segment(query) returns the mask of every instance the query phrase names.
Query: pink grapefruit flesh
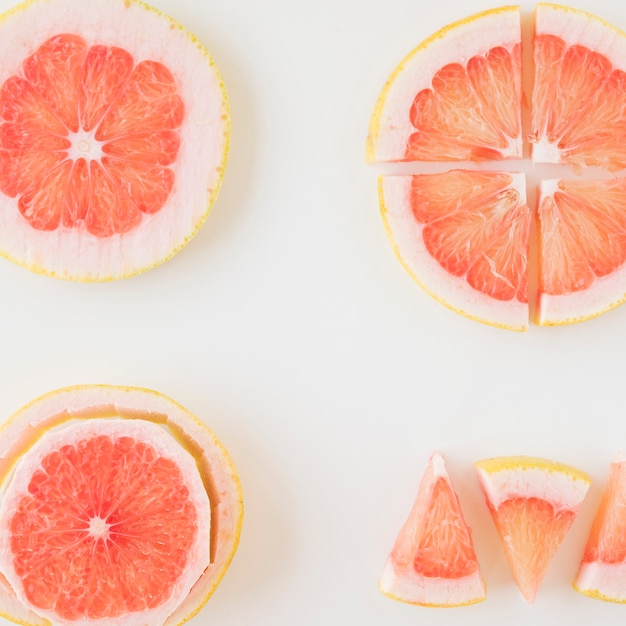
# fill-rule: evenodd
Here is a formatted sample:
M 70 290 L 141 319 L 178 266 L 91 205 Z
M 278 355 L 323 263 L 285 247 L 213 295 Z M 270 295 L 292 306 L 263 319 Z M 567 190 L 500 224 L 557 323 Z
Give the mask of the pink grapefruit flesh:
M 381 591 L 391 598 L 409 603 L 430 606 L 458 606 L 479 602 L 485 599 L 485 589 L 474 550 L 470 530 L 465 521 L 459 501 L 448 474 L 442 456 L 435 452 L 430 460 L 419 487 L 418 494 L 410 515 L 399 533 L 387 561 L 379 583 Z

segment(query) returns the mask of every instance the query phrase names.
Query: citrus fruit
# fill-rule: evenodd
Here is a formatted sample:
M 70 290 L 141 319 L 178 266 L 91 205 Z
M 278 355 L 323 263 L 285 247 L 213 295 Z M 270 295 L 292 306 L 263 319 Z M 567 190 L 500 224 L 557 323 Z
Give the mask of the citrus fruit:
M 202 225 L 217 195 L 223 175 L 229 143 L 230 121 L 225 90 L 216 66 L 203 45 L 169 17 L 137 0 L 96 0 L 88 2 L 69 0 L 29 0 L 0 17 L 0 190 L 0 254 L 32 270 L 65 279 L 102 281 L 138 274 L 166 260 L 182 248 Z
M 529 604 L 533 602 L 551 561 L 572 524 L 589 487 L 590 479 L 585 473 L 567 465 L 539 458 L 520 456 L 485 459 L 475 464 L 479 480 L 502 544 L 508 564 L 522 595 Z
M 39 398 L 19 411 L 3 426 L 0 449 L 0 614 L 21 624 L 152 626 L 181 624 L 197 613 L 215 589 L 229 565 L 238 544 L 242 514 L 240 484 L 227 452 L 205 425 L 172 400 L 151 390 L 108 386 L 80 386 L 58 390 Z
M 485 599 L 485 589 L 472 541 L 471 532 L 465 521 L 458 498 L 446 469 L 443 457 L 435 452 L 431 457 L 418 489 L 417 497 L 408 518 L 399 533 L 385 566 L 379 584 L 381 592 L 394 599 L 418 605 L 449 607 L 476 603 Z
M 520 13 L 518 7 L 505 7 L 483 12 L 443 28 L 415 48 L 395 69 L 383 89 L 372 116 L 367 143 L 367 157 L 369 161 L 403 161 L 407 160 L 440 161 L 490 160 L 522 156 L 521 120 L 521 42 Z
M 381 212 L 395 252 L 407 270 L 424 289 L 447 306 L 469 317 L 495 325 L 518 330 L 526 330 L 528 323 L 528 285 L 527 270 L 528 246 L 532 213 L 526 203 L 524 175 L 504 172 L 487 172 L 468 170 L 454 170 L 443 173 L 380 177 L 379 182 Z
M 611 464 L 607 485 L 592 525 L 579 570 L 574 583 L 575 589 L 584 594 L 603 600 L 626 603 L 626 460 L 620 459 Z
M 533 160 L 541 162 L 564 163 L 576 166 L 598 165 L 612 171 L 626 168 L 626 36 L 610 24 L 586 12 L 552 4 L 542 3 L 536 6 L 533 51 L 535 70 L 530 138 Z
M 440 30 L 410 53 L 396 68 L 381 93 L 371 119 L 366 155 L 369 161 L 491 161 L 492 177 L 481 164 L 472 187 L 465 170 L 454 170 L 435 175 L 418 172 L 414 179 L 428 181 L 429 194 L 408 192 L 409 178 L 391 178 L 381 183 L 380 208 L 393 246 L 404 267 L 434 298 L 467 317 L 509 329 L 526 330 L 531 309 L 538 325 L 576 323 L 599 315 L 626 301 L 625 237 L 622 200 L 625 183 L 607 174 L 626 168 L 626 35 L 601 19 L 583 11 L 541 2 L 536 8 L 533 42 L 534 78 L 528 142 L 534 163 L 565 164 L 578 178 L 545 181 L 541 184 L 536 215 L 524 207 L 523 179 L 513 184 L 521 204 L 505 215 L 490 202 L 477 212 L 475 200 L 490 191 L 489 182 L 504 174 L 495 161 L 524 156 L 520 119 L 522 97 L 519 8 L 505 7 L 475 15 Z M 536 220 L 540 244 L 531 250 L 527 242 Z M 429 224 L 420 220 L 426 212 L 415 208 L 418 202 L 428 207 Z M 481 267 L 479 280 L 472 280 L 473 260 Z M 439 198 L 447 200 L 439 218 L 433 208 L 444 204 Z M 538 281 L 527 275 L 539 267 Z M 588 173 L 590 167 L 601 168 L 600 175 Z

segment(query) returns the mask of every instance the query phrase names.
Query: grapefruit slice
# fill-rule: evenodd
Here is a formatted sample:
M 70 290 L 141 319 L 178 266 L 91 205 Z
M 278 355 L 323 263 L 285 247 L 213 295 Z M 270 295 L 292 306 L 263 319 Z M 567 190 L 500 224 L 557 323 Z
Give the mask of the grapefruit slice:
M 216 66 L 203 45 L 169 17 L 136 0 L 94 0 L 86 3 L 72 0 L 34 0 L 23 3 L 0 18 L 0 177 L 0 254 L 32 270 L 64 279 L 103 281 L 137 274 L 169 259 L 187 243 L 204 222 L 218 192 L 223 175 L 229 143 L 230 121 L 226 93 Z
M 443 28 L 415 48 L 395 69 L 381 92 L 371 120 L 367 146 L 367 161 L 440 161 L 493 160 L 522 156 L 521 122 L 521 36 L 519 7 L 504 7 L 477 14 Z
M 443 173 L 408 176 L 384 176 L 379 179 L 379 191 L 382 216 L 396 254 L 410 275 L 432 296 L 450 308 L 466 316 L 486 323 L 517 330 L 525 330 L 528 325 L 528 287 L 527 270 L 528 246 L 532 213 L 526 203 L 525 179 L 522 174 L 465 170 L 453 170 Z
M 626 168 L 626 36 L 612 25 L 586 12 L 552 4 L 540 3 L 536 8 L 535 18 L 534 51 L 535 74 L 532 101 L 532 128 L 529 138 L 531 142 L 533 160 L 540 162 L 565 163 L 578 167 L 594 165 L 613 171 Z
M 172 400 L 151 390 L 105 386 L 82 386 L 62 389 L 41 397 L 19 411 L 3 426 L 0 447 L 0 613 L 14 622 L 42 626 L 52 623 L 60 625 L 155 626 L 181 624 L 198 612 L 220 582 L 236 550 L 241 526 L 242 505 L 239 481 L 227 452 L 205 425 Z
M 585 595 L 604 600 L 622 603 L 626 603 L 626 460 L 620 459 L 611 464 L 607 486 L 593 522 L 580 567 L 574 583 L 574 588 Z
M 379 585 L 382 592 L 393 599 L 418 605 L 448 607 L 477 603 L 485 599 L 485 588 L 474 549 L 470 530 L 465 521 L 458 498 L 446 469 L 443 457 L 438 453 L 433 453 L 419 487 L 417 498 L 406 522 L 400 531 L 385 566 Z
M 599 315 L 623 303 L 626 299 L 626 178 L 609 179 L 547 180 L 541 182 L 538 203 L 540 253 L 537 322 L 544 325 L 562 324 L 582 321 Z
M 528 603 L 532 604 L 552 559 L 556 553 L 573 522 L 590 484 L 589 476 L 580 471 L 567 465 L 538 458 L 522 456 L 512 456 L 482 460 L 475 464 L 479 480 L 504 549 L 505 555 L 516 583 L 522 595 Z

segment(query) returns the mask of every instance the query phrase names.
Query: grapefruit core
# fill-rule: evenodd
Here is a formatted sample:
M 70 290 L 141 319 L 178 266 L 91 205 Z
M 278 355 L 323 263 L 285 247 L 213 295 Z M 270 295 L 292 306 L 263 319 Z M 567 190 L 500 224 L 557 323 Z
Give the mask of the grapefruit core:
M 32 270 L 65 279 L 103 281 L 138 274 L 166 260 L 182 248 L 203 224 L 219 190 L 228 152 L 230 121 L 226 93 L 215 64 L 202 44 L 169 17 L 137 0 L 94 0 L 86 3 L 72 0 L 31 0 L 0 16 L 0 52 L 3 62 L 0 72 L 0 254 Z
M 615 602 L 626 603 L 626 462 L 623 458 L 612 462 L 605 491 L 593 521 L 578 573 L 574 582 L 574 587 L 577 591 L 594 598 Z
M 536 6 L 533 45 L 534 76 L 528 136 L 521 133 L 522 88 L 521 33 L 519 7 L 504 7 L 474 15 L 445 27 L 419 45 L 397 66 L 382 90 L 372 115 L 366 149 L 367 161 L 408 161 L 421 163 L 412 181 L 428 181 L 429 194 L 408 192 L 410 175 L 384 176 L 379 184 L 381 213 L 394 250 L 409 274 L 434 298 L 467 317 L 508 329 L 527 330 L 530 315 L 538 325 L 568 324 L 598 316 L 626 301 L 626 237 L 623 175 L 616 179 L 605 174 L 626 169 L 626 35 L 601 19 L 579 10 L 541 2 Z M 535 212 L 518 207 L 505 218 L 488 203 L 479 211 L 474 210 L 481 182 L 468 194 L 468 168 L 435 173 L 424 162 L 491 162 L 493 171 L 490 179 L 486 165 L 474 166 L 476 179 L 495 180 L 502 175 L 503 159 L 522 158 L 525 140 L 539 172 L 541 162 L 568 165 L 567 178 L 542 183 Z M 520 177 L 512 186 L 523 206 L 525 183 Z M 528 246 L 534 220 L 539 234 L 538 248 Z M 583 176 L 588 166 L 604 169 L 605 176 Z M 439 228 L 456 223 L 457 231 Z M 433 230 L 438 230 L 438 241 L 433 245 Z M 533 273 L 539 268 L 538 281 Z
M 399 533 L 384 568 L 379 584 L 381 592 L 396 600 L 418 605 L 448 607 L 467 605 L 485 600 L 485 586 L 481 576 L 471 537 L 471 532 L 465 521 L 458 498 L 446 469 L 443 457 L 438 453 L 433 453 L 419 487 L 417 497 L 407 520 Z
M 183 623 L 197 613 L 213 592 L 230 564 L 238 543 L 243 513 L 239 481 L 227 452 L 206 426 L 173 400 L 147 389 L 104 386 L 81 386 L 58 390 L 42 397 L 20 410 L 3 426 L 0 441 L 0 614 L 15 622 L 40 626 L 77 624 L 111 626 L 170 626 Z
M 568 465 L 534 457 L 514 456 L 493 458 L 479 461 L 475 464 L 476 471 L 514 579 L 524 599 L 532 605 L 552 559 L 556 553 L 575 518 L 590 484 L 590 479 L 586 474 Z

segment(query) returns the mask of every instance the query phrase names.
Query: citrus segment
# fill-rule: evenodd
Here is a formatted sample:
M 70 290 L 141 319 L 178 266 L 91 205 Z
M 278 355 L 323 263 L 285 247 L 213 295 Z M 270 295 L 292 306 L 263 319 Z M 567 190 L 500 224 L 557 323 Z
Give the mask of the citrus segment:
M 531 130 L 529 137 L 532 145 L 533 160 L 542 162 L 565 163 L 579 167 L 593 165 L 613 171 L 626 168 L 626 71 L 626 36 L 609 24 L 588 13 L 556 5 L 541 3 L 536 8 L 533 51 L 535 68 Z
M 537 320 L 539 324 L 561 324 L 584 320 L 598 315 L 622 303 L 626 298 L 626 199 L 626 178 L 615 179 L 565 180 L 542 181 L 538 200 L 539 234 L 539 286 Z
M 395 70 L 381 93 L 371 121 L 366 155 L 370 161 L 452 161 L 497 159 L 521 156 L 521 39 L 519 7 L 505 7 L 478 14 L 440 30 L 412 51 Z
M 528 326 L 528 286 L 527 271 L 528 245 L 532 214 L 525 201 L 525 183 L 523 175 L 500 172 L 482 172 L 466 170 L 454 170 L 446 173 L 409 176 L 385 176 L 380 178 L 379 185 L 382 215 L 397 255 L 408 271 L 423 288 L 443 303 L 467 316 L 492 324 L 522 330 Z
M 611 464 L 607 485 L 593 522 L 578 572 L 574 584 L 574 588 L 585 595 L 609 601 L 626 603 L 626 461 L 619 459 Z
M 476 603 L 485 599 L 485 591 L 471 537 L 471 532 L 464 519 L 459 501 L 440 454 L 434 453 L 430 460 L 419 487 L 417 498 L 406 522 L 400 531 L 386 564 L 380 582 L 380 591 L 394 599 L 415 604 L 435 606 L 455 606 Z
M 587 475 L 572 467 L 538 458 L 520 456 L 489 459 L 475 463 L 479 480 L 504 549 L 505 555 L 515 581 L 527 603 L 532 604 L 552 559 L 556 553 L 573 522 L 590 484 L 590 480 Z
M 147 269 L 169 258 L 191 238 L 202 224 L 219 188 L 227 153 L 229 126 L 228 107 L 222 81 L 205 49 L 170 18 L 135 0 L 98 0 L 88 3 L 74 3 L 69 0 L 35 1 L 26 3 L 2 17 L 0 32 L 9 43 L 27 34 L 33 48 L 20 59 L 21 46 L 4 43 L 6 61 L 0 74 L 0 174 L 0 232 L 0 251 L 7 257 L 34 270 L 64 278 L 102 280 L 127 276 Z
M 0 586 L 0 612 L 16 622 L 34 624 L 53 624 L 170 625 L 182 623 L 195 614 L 212 593 L 227 568 L 237 545 L 241 521 L 241 499 L 238 481 L 226 452 L 205 426 L 168 398 L 147 390 L 98 386 L 67 388 L 42 397 L 18 412 L 3 428 L 0 470 L 3 497 L 0 506 L 0 569 L 7 584 Z

